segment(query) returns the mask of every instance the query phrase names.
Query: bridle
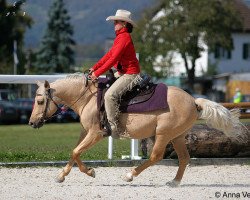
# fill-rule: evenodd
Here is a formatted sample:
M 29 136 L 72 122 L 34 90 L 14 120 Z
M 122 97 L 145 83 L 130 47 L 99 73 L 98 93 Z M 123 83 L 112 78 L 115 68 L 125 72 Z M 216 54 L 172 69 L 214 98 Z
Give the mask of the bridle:
M 46 100 L 44 110 L 42 114 L 42 116 L 40 120 L 41 123 L 44 123 L 50 119 L 51 119 L 57 116 L 58 114 L 59 116 L 62 112 L 61 108 L 60 107 L 53 99 L 52 93 L 51 92 L 51 88 L 50 88 L 43 94 L 45 94 Z M 49 106 L 49 102 L 52 101 L 57 108 L 57 109 L 61 110 L 59 113 L 55 114 L 54 114 L 50 117 L 46 117 Z M 88 79 L 86 79 L 85 88 L 85 90 L 83 92 L 76 101 L 69 106 L 68 107 L 70 108 L 78 102 L 84 95 L 88 90 L 92 93 L 90 94 L 94 94 L 97 92 L 92 92 L 90 88 L 91 85 L 88 85 Z M 36 95 L 38 96 L 42 96 L 44 95 L 38 94 Z M 94 85 L 94 82 L 93 83 Z
M 52 116 L 48 118 L 49 117 L 46 117 L 49 105 L 49 101 L 52 101 L 57 108 L 58 109 L 60 109 L 60 106 L 54 101 L 51 93 L 51 89 L 49 88 L 45 93 L 46 101 L 43 113 L 42 114 L 41 121 L 44 122 L 45 122 L 50 119 L 58 115 L 59 114 L 53 115 Z M 61 114 L 61 113 L 62 112 L 58 113 Z

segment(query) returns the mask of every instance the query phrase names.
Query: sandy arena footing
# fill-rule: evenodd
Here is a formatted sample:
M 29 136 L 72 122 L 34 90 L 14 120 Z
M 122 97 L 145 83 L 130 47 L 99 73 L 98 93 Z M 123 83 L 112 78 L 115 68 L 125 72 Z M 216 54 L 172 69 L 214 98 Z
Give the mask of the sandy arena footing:
M 78 168 L 74 167 L 63 183 L 56 183 L 55 178 L 61 169 L 57 167 L 6 168 L 1 166 L 0 171 L 0 199 L 9 200 L 30 199 L 57 200 L 72 199 L 76 200 L 81 199 L 117 199 L 121 200 L 126 199 L 140 200 L 145 199 L 170 200 L 177 200 L 190 199 L 194 200 L 207 199 L 250 199 L 250 165 L 225 165 L 189 166 L 186 171 L 180 187 L 173 188 L 165 184 L 174 178 L 177 170 L 177 166 L 172 166 L 156 165 L 146 170 L 140 175 L 134 179 L 131 183 L 124 182 L 121 177 L 125 175 L 133 167 L 95 167 L 96 178 L 92 178 L 80 172 Z

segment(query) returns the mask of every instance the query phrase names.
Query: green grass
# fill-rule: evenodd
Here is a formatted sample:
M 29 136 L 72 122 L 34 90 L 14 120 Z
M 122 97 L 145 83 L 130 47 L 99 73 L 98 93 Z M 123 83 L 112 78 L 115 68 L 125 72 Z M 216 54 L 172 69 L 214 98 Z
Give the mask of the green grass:
M 13 162 L 36 161 L 55 161 L 68 160 L 78 140 L 79 135 L 80 131 L 80 127 L 79 123 L 67 123 L 63 124 L 47 124 L 39 129 L 34 129 L 26 125 L 0 125 L 0 162 Z M 106 160 L 108 152 L 108 141 L 109 140 L 105 139 L 98 143 L 92 148 L 82 154 L 81 159 L 86 160 Z M 121 159 L 121 155 L 130 155 L 130 140 L 126 139 L 127 140 L 114 140 L 114 144 L 113 159 Z
M 0 162 L 12 162 L 35 161 L 57 161 L 68 160 L 75 146 L 79 136 L 80 130 L 80 123 L 66 123 L 64 124 L 47 124 L 39 129 L 34 129 L 27 125 L 0 125 Z M 108 152 L 108 140 L 104 139 L 89 150 L 83 153 L 81 157 L 82 160 L 106 160 Z M 130 142 L 129 138 L 124 140 L 114 140 L 113 150 L 113 159 L 121 159 L 121 155 L 130 155 Z M 246 119 L 244 120 L 240 120 L 244 123 L 250 123 L 250 119 Z M 200 120 L 196 123 L 204 123 L 204 121 Z

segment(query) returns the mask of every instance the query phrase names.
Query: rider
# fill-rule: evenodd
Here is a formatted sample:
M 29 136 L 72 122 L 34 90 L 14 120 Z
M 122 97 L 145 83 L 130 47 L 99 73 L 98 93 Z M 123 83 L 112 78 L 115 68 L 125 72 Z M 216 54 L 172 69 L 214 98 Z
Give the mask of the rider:
M 90 69 L 90 77 L 93 81 L 110 69 L 113 65 L 118 71 L 119 77 L 114 83 L 107 91 L 104 98 L 105 100 L 105 107 L 109 124 L 111 128 L 113 138 L 119 138 L 119 130 L 118 126 L 119 112 L 119 108 L 118 101 L 125 92 L 132 89 L 140 80 L 140 68 L 139 63 L 136 57 L 135 49 L 130 34 L 136 25 L 131 16 L 131 12 L 124 10 L 117 10 L 115 16 L 109 16 L 106 21 L 114 20 L 114 28 L 116 35 L 113 45 L 109 51 Z

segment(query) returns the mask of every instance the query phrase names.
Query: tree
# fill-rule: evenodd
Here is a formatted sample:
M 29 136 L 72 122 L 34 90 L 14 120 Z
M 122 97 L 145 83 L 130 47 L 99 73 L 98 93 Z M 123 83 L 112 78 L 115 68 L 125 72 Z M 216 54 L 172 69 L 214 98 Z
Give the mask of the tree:
M 140 53 L 140 61 L 143 66 L 148 66 L 144 69 L 151 73 L 154 63 L 159 56 L 168 60 L 167 64 L 171 67 L 171 61 L 174 55 L 173 52 L 178 52 L 184 61 L 189 85 L 192 89 L 195 77 L 195 61 L 201 56 L 201 52 L 204 51 L 200 41 L 202 41 L 209 46 L 210 51 L 214 51 L 216 45 L 219 45 L 224 48 L 229 49 L 233 48 L 231 36 L 232 30 L 239 29 L 241 24 L 234 7 L 233 1 L 209 0 L 204 1 L 198 0 L 161 0 L 155 8 L 147 11 L 143 19 L 139 23 L 139 28 L 135 36 L 137 41 L 136 46 Z M 161 76 L 162 71 L 159 72 L 152 72 L 158 76 Z M 166 63 L 162 68 L 162 69 L 166 68 Z
M 74 64 L 74 52 L 72 48 L 75 43 L 72 37 L 73 33 L 73 29 L 70 23 L 70 18 L 66 9 L 65 10 L 65 5 L 63 0 L 54 0 L 53 4 L 49 11 L 49 19 L 46 31 L 37 54 L 37 61 L 36 65 L 39 72 L 44 72 L 49 73 L 54 72 L 61 73 L 70 72 L 70 65 Z
M 13 46 L 15 40 L 17 44 L 17 53 L 19 62 L 18 69 L 17 73 L 20 74 L 24 73 L 25 55 L 23 51 L 23 42 L 24 34 L 27 28 L 31 27 L 32 19 L 26 14 L 25 16 L 21 10 L 21 4 L 13 5 L 8 5 L 5 0 L 0 0 L 0 56 L 0 74 L 9 74 L 13 73 Z

